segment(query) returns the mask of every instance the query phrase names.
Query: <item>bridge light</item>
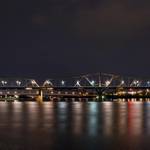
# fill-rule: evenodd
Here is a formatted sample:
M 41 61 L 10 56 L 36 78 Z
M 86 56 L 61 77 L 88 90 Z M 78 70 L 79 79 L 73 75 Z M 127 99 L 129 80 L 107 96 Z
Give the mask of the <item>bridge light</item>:
M 140 81 L 138 80 L 134 80 L 133 83 L 135 86 L 139 86 Z
M 4 85 L 5 81 L 1 81 L 2 85 Z
M 62 80 L 61 83 L 62 87 L 63 86 L 65 85 L 65 81 Z
M 32 80 L 31 82 L 32 84 L 36 84 L 35 80 Z
M 46 80 L 43 85 L 44 86 L 53 86 L 52 82 L 50 80 Z
M 147 86 L 150 86 L 150 81 L 147 81 Z
M 45 84 L 50 84 L 50 81 L 48 80 L 46 80 Z
M 20 86 L 21 85 L 21 81 L 16 80 L 18 81 L 16 81 L 17 86 Z
M 15 98 L 19 98 L 19 96 L 18 95 L 14 95 Z
M 32 90 L 32 88 L 24 88 L 27 90 Z
M 31 84 L 39 87 L 39 86 L 36 82 L 35 80 L 31 80 Z
M 78 79 L 76 82 L 76 86 L 81 86 L 80 83 L 80 81 Z
M 90 82 L 93 87 L 95 85 L 95 81 L 93 80 Z
M 3 86 L 7 84 L 7 81 L 1 81 L 1 82 Z
M 13 92 L 16 94 L 17 94 L 17 91 Z
M 121 84 L 125 84 L 125 81 L 123 80 L 122 79 Z
M 106 82 L 105 80 L 105 85 L 106 87 L 110 85 L 111 82 L 108 80 Z

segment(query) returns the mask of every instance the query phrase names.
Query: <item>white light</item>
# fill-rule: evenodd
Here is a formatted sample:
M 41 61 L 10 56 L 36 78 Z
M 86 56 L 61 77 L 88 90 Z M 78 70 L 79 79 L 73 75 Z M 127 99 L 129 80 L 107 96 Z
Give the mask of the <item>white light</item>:
M 65 81 L 62 80 L 61 83 L 63 86 L 65 83 Z
M 150 86 L 150 81 L 147 81 L 148 86 Z
M 133 83 L 135 86 L 138 86 L 140 82 L 138 80 L 134 80 Z
M 94 87 L 95 82 L 93 79 L 91 82 L 92 87 L 93 85 Z
M 31 84 L 37 86 L 38 86 L 38 85 L 35 80 L 31 80 Z
M 80 82 L 81 81 L 77 80 L 76 85 L 79 86 L 80 86 Z
M 122 79 L 121 84 L 125 84 L 125 81 L 123 80 Z
M 1 82 L 4 86 L 5 82 L 5 81 L 1 81 Z
M 17 80 L 16 83 L 19 87 L 21 83 L 21 82 Z
M 26 88 L 26 90 L 32 90 L 32 88 Z
M 3 85 L 7 84 L 7 81 L 1 81 L 2 85 Z
M 107 86 L 109 86 L 111 82 L 108 80 L 105 82 L 106 87 Z
M 44 83 L 44 86 L 48 85 L 52 85 L 51 81 L 50 80 L 46 80 Z
M 44 83 L 49 84 L 50 84 L 50 81 L 48 80 Z
M 19 98 L 19 96 L 18 95 L 14 95 L 15 98 Z
M 35 80 L 32 80 L 31 82 L 32 84 L 36 84 Z

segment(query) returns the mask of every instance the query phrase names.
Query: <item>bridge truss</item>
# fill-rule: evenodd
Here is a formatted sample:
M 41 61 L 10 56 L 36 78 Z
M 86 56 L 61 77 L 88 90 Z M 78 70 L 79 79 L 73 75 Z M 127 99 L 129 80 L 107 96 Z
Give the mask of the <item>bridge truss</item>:
M 46 79 L 41 85 L 36 79 L 32 79 L 14 78 L 0 78 L 0 87 L 150 87 L 150 79 L 146 78 L 130 77 L 123 76 L 119 75 L 103 73 L 97 73 L 93 74 L 87 74 L 79 76 L 70 77 L 66 78 L 52 79 Z
M 110 74 L 104 73 L 97 73 L 93 74 L 87 74 L 79 76 L 69 77 L 71 78 L 47 79 L 41 84 L 36 80 L 34 79 L 10 78 L 0 78 L 0 97 L 4 97 L 3 96 L 7 97 L 7 95 L 29 95 L 36 96 L 40 99 L 47 95 L 49 96 L 66 97 L 95 97 L 105 95 L 109 96 L 110 95 L 116 96 L 136 95 L 141 96 L 145 95 L 150 97 L 150 79 L 143 78 L 127 77 L 119 75 Z

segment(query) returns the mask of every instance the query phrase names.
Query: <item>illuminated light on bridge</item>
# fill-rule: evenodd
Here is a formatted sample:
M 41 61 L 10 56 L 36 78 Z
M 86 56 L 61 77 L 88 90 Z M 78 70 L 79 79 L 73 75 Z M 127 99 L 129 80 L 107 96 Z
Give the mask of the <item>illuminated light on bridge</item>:
M 52 84 L 51 80 L 47 79 L 49 80 L 46 80 L 43 84 L 43 86 L 48 86 L 52 87 L 53 86 L 53 82 Z
M 119 95 L 125 95 L 126 93 L 126 91 L 120 91 L 115 94 Z
M 147 81 L 147 86 L 150 86 L 150 81 Z
M 92 86 L 95 86 L 95 81 L 93 80 L 90 82 Z
M 109 86 L 111 82 L 109 80 L 105 81 L 106 88 L 107 87 Z
M 21 81 L 17 80 L 16 82 L 17 86 L 20 86 L 21 85 Z
M 140 86 L 140 83 L 142 83 L 138 80 L 133 80 L 133 81 L 130 86 L 136 86 L 136 87 Z
M 39 86 L 35 80 L 31 80 L 31 84 L 34 86 L 39 87 Z
M 34 97 L 36 93 L 40 97 L 47 95 L 45 96 L 59 96 L 63 97 L 68 96 L 86 97 L 90 96 L 97 97 L 101 98 L 102 96 L 107 97 L 107 95 L 112 96 L 112 95 L 117 96 L 123 96 L 129 95 L 137 97 L 135 96 L 150 96 L 150 80 L 148 79 L 144 79 L 119 76 L 120 75 L 107 74 L 99 73 L 97 74 L 92 74 L 84 75 L 76 77 L 64 78 L 63 80 L 62 78 L 58 79 L 48 79 L 43 82 L 44 83 L 40 85 L 36 84 L 39 83 L 34 79 L 9 79 L 1 78 L 0 81 L 0 96 L 9 95 L 16 95 L 27 94 L 32 95 L 33 93 Z M 9 92 L 11 93 L 7 93 L 7 91 Z
M 128 94 L 135 95 L 136 93 L 136 91 L 129 91 Z
M 123 80 L 121 80 L 121 84 L 125 84 L 125 81 Z
M 3 86 L 7 84 L 7 81 L 3 81 L 5 80 L 1 81 L 1 82 Z
M 63 86 L 65 85 L 65 81 L 63 79 L 61 82 L 62 87 Z
M 32 90 L 32 88 L 26 87 L 28 88 L 24 88 L 27 90 Z
M 80 87 L 81 87 L 80 82 L 81 81 L 77 80 L 75 86 Z

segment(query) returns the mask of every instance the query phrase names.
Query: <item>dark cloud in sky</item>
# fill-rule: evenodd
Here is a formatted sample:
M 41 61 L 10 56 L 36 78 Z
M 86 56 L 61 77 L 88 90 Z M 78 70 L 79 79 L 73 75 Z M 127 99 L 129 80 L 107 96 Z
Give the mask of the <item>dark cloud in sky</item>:
M 0 73 L 3 77 L 4 75 L 13 76 L 33 76 L 40 78 L 55 76 L 61 76 L 77 74 L 99 72 L 99 71 L 106 72 L 123 74 L 127 75 L 150 76 L 149 66 L 150 46 L 150 0 L 121 0 L 123 1 L 116 0 L 112 1 L 108 0 L 31 0 L 22 1 L 16 0 L 14 1 L 5 1 L 1 7 L 0 42 L 1 55 L 0 64 L 1 68 Z

